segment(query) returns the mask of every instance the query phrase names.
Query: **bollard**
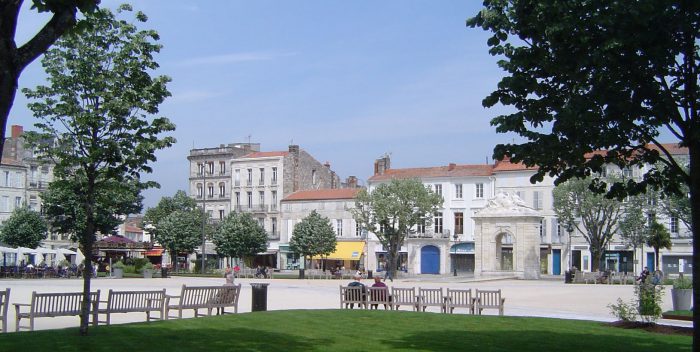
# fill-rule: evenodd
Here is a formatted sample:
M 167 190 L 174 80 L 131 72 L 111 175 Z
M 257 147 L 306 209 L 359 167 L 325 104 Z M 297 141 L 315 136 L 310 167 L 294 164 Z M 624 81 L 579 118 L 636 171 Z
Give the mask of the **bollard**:
M 252 289 L 252 302 L 251 311 L 255 312 L 256 311 L 267 311 L 267 289 L 268 283 L 251 283 Z
M 165 267 L 161 267 L 161 278 L 167 278 L 168 276 L 168 268 Z
M 305 269 L 299 269 L 299 279 L 305 279 Z
M 367 273 L 367 279 L 373 279 L 373 272 L 372 270 L 368 270 Z

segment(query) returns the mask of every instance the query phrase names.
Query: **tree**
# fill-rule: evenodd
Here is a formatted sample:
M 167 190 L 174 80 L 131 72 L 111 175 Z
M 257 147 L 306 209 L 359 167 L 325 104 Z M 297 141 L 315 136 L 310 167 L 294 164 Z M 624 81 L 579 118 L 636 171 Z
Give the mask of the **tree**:
M 600 194 L 593 193 L 588 189 L 589 181 L 585 180 L 573 179 L 558 185 L 553 191 L 554 202 L 553 207 L 556 214 L 562 223 L 571 223 L 582 235 L 589 245 L 592 257 L 592 271 L 599 271 L 606 246 L 618 230 L 618 223 L 623 213 L 622 202 L 615 199 L 609 199 Z
M 634 196 L 625 204 L 624 213 L 621 220 L 618 225 L 620 236 L 624 243 L 633 247 L 633 261 L 636 261 L 637 249 L 643 246 L 646 241 L 647 235 L 647 230 L 646 226 L 647 222 L 645 215 L 647 211 L 645 204 L 646 202 L 645 197 L 639 196 Z
M 356 207 L 353 211 L 353 215 L 357 223 L 364 228 L 374 233 L 387 251 L 388 256 L 387 265 L 387 270 L 394 278 L 398 265 L 398 253 L 411 229 L 419 224 L 430 226 L 433 214 L 443 202 L 443 198 L 426 187 L 417 179 L 393 179 L 388 183 L 379 184 L 371 193 L 363 190 L 357 194 Z
M 203 216 L 202 212 L 197 209 L 192 211 L 176 210 L 166 216 L 157 223 L 158 235 L 154 235 L 155 239 L 165 248 L 167 249 L 171 259 L 171 264 L 176 267 L 177 252 L 183 252 L 191 253 L 197 246 L 201 245 L 201 236 Z
M 647 245 L 654 248 L 655 254 L 655 269 L 660 270 L 659 263 L 659 251 L 664 248 L 671 249 L 672 244 L 670 234 L 666 228 L 661 224 L 654 219 L 649 227 L 646 242 Z
M 37 58 L 48 50 L 51 45 L 76 23 L 76 14 L 79 9 L 84 13 L 89 13 L 95 10 L 100 1 L 96 0 L 32 0 L 32 8 L 40 12 L 49 12 L 53 13 L 51 18 L 36 35 L 23 45 L 18 47 L 15 38 L 16 29 L 20 10 L 24 0 L 1 0 L 0 5 L 0 155 L 2 155 L 7 123 L 17 90 L 19 77 L 24 69 Z
M 607 163 L 625 167 L 649 166 L 641 180 L 616 183 L 610 187 L 594 181 L 592 189 L 618 197 L 643 192 L 646 188 L 661 189 L 667 194 L 681 194 L 680 185 L 689 185 L 693 237 L 697 236 L 700 224 L 700 133 L 700 93 L 698 89 L 700 20 L 700 2 L 638 0 L 633 3 L 614 1 L 582 1 L 486 0 L 480 13 L 467 20 L 467 25 L 493 32 L 488 42 L 492 56 L 501 56 L 497 64 L 506 71 L 496 90 L 483 100 L 483 106 L 490 107 L 500 104 L 515 108 L 509 113 L 495 117 L 490 123 L 501 133 L 514 133 L 524 138 L 522 142 L 496 145 L 493 158 L 501 160 L 505 157 L 530 167 L 538 167 L 530 181 L 539 182 L 548 174 L 561 183 L 573 177 L 581 178 L 599 171 Z M 694 300 L 700 299 L 700 255 L 693 255 Z M 685 163 L 675 159 L 671 152 L 676 147 L 687 148 L 690 157 L 685 171 Z M 678 139 L 678 145 L 663 145 L 659 139 L 668 134 Z M 700 253 L 700 241 L 693 240 L 693 253 Z M 694 347 L 700 346 L 700 333 L 694 332 Z M 694 314 L 694 326 L 700 325 L 700 315 Z
M 298 254 L 304 258 L 305 265 L 307 258 L 318 255 L 327 256 L 336 250 L 336 235 L 328 218 L 322 216 L 314 210 L 294 226 L 292 237 L 289 242 L 291 251 Z
M 33 102 L 28 105 L 40 122 L 34 125 L 40 131 L 27 134 L 27 140 L 41 159 L 51 159 L 55 164 L 54 179 L 44 200 L 49 209 L 47 214 L 53 225 L 75 236 L 85 256 L 85 268 L 80 333 L 86 336 L 88 329 L 90 301 L 89 297 L 93 247 L 97 232 L 108 233 L 119 216 L 141 211 L 140 190 L 158 185 L 154 182 L 142 182 L 139 175 L 152 171 L 147 164 L 156 160 L 155 151 L 168 147 L 174 143 L 173 137 L 159 137 L 162 133 L 174 130 L 174 126 L 167 118 L 161 117 L 149 119 L 149 115 L 158 114 L 158 107 L 169 94 L 166 88 L 167 77 L 151 77 L 150 73 L 158 67 L 152 55 L 160 50 L 157 32 L 150 30 L 138 30 L 134 24 L 118 18 L 110 10 L 103 9 L 85 15 L 81 23 L 90 29 L 90 35 L 67 34 L 48 51 L 42 61 L 51 85 L 23 91 Z M 146 22 L 146 16 L 139 12 L 134 16 L 138 22 Z M 117 13 L 132 10 L 128 5 L 122 5 Z
M 248 213 L 242 213 L 232 212 L 225 218 L 220 223 L 213 236 L 213 243 L 216 245 L 217 251 L 220 255 L 235 258 L 242 258 L 250 263 L 250 259 L 258 253 L 263 252 L 267 250 L 267 234 L 257 221 Z
M 664 214 L 665 215 L 670 218 L 674 217 L 681 221 L 688 229 L 692 229 L 691 210 L 690 198 L 688 196 L 689 192 L 688 186 L 684 184 L 685 185 L 681 185 L 681 194 L 673 194 L 665 195 L 660 201 L 661 208 Z
M 26 207 L 22 207 L 14 210 L 10 217 L 3 223 L 0 233 L 0 241 L 12 247 L 23 247 L 34 248 L 38 247 L 43 240 L 47 238 L 47 225 L 43 218 L 36 212 Z

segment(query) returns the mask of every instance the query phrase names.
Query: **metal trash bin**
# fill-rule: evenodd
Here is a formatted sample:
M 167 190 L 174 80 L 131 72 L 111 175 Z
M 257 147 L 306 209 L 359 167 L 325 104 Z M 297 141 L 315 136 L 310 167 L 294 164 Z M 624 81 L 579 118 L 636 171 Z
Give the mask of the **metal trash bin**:
M 252 302 L 251 311 L 255 312 L 256 311 L 267 311 L 267 289 L 268 283 L 251 283 L 252 289 Z
M 567 270 L 566 272 L 565 270 L 565 283 L 572 283 L 573 281 L 573 274 L 571 270 Z
M 373 279 L 373 274 L 372 270 L 367 270 L 367 279 Z
M 162 267 L 161 270 L 161 278 L 167 278 L 168 276 L 168 268 L 164 267 Z

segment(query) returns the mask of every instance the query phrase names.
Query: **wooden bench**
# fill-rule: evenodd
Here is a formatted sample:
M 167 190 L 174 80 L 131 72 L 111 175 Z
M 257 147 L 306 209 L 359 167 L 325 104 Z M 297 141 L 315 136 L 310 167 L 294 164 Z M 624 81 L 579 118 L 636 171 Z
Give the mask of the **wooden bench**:
M 367 302 L 370 308 L 377 309 L 380 304 L 384 305 L 385 310 L 387 309 L 391 309 L 391 296 L 388 287 L 368 287 L 368 298 Z
M 476 289 L 474 305 L 475 312 L 481 315 L 483 309 L 498 309 L 500 315 L 502 316 L 504 313 L 504 306 L 505 298 L 501 298 L 501 290 L 482 290 Z
M 354 308 L 354 305 L 357 304 L 359 308 L 367 309 L 367 288 L 364 286 L 344 286 L 340 285 L 340 307 L 341 309 L 350 307 L 350 309 Z
M 445 309 L 447 313 L 453 314 L 455 308 L 467 308 L 469 314 L 474 314 L 474 299 L 472 296 L 472 289 L 453 289 L 447 288 L 446 305 Z
M 98 314 L 106 314 L 106 320 L 97 322 L 101 323 L 105 323 L 110 326 L 111 320 L 111 314 L 118 313 L 124 313 L 141 312 L 146 313 L 146 317 L 148 322 L 152 319 L 151 312 L 159 312 L 159 318 L 152 317 L 154 319 L 163 320 L 164 316 L 163 312 L 166 294 L 166 290 L 138 291 L 115 291 L 110 288 L 107 301 L 99 301 L 107 306 L 98 310 Z
M 30 304 L 23 304 L 15 303 L 16 319 L 16 331 L 20 331 L 21 328 L 27 328 L 32 332 L 34 329 L 34 322 L 35 318 L 46 317 L 71 316 L 80 316 L 83 297 L 83 292 L 57 293 L 38 293 L 34 290 Z M 90 300 L 92 308 L 91 314 L 93 318 L 92 324 L 97 326 L 97 316 L 100 291 L 90 292 Z M 22 318 L 28 318 L 30 322 L 29 326 L 21 326 L 20 322 Z M 20 311 L 22 307 L 29 307 L 29 312 L 24 312 Z
M 412 307 L 412 310 L 417 311 L 418 309 L 418 304 L 415 289 L 414 287 L 408 288 L 404 288 L 392 287 L 392 293 L 391 297 L 392 303 L 392 307 L 394 310 L 398 310 L 400 306 L 404 305 Z
M 10 287 L 5 290 L 0 292 L 0 332 L 7 332 L 7 320 L 9 311 L 9 307 Z
M 419 288 L 417 297 L 418 311 L 422 311 L 425 312 L 427 307 L 433 306 L 440 308 L 441 312 L 445 312 L 445 296 L 443 295 L 442 288 Z
M 183 310 L 192 309 L 195 317 L 210 315 L 214 308 L 234 307 L 237 313 L 238 294 L 239 296 L 241 285 L 221 286 L 182 286 L 181 294 L 177 296 L 165 295 L 165 311 L 164 315 L 166 320 L 172 317 L 182 318 Z M 178 316 L 170 316 L 170 310 L 178 310 Z M 202 314 L 198 313 L 200 309 L 207 309 L 207 314 Z M 171 304 L 172 299 L 177 299 L 177 304 Z

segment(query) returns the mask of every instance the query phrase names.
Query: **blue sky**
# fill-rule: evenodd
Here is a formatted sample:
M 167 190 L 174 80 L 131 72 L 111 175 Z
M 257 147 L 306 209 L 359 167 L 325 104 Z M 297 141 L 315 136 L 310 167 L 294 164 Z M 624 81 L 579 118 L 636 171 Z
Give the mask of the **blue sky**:
M 502 74 L 486 45 L 488 32 L 465 27 L 465 20 L 479 12 L 480 1 L 369 1 L 314 0 L 296 1 L 204 1 L 150 0 L 137 2 L 135 8 L 146 13 L 150 19 L 143 27 L 158 30 L 164 47 L 157 59 L 161 65 L 159 73 L 173 78 L 169 88 L 173 95 L 161 106 L 161 115 L 168 117 L 177 125 L 177 145 L 158 153 L 153 173 L 145 177 L 159 182 L 162 189 L 146 191 L 145 206 L 154 206 L 162 196 L 172 195 L 179 189 L 187 190 L 188 166 L 186 158 L 190 149 L 244 141 L 260 142 L 264 151 L 286 150 L 290 142 L 299 145 L 322 162 L 328 161 L 342 179 L 352 174 L 364 181 L 371 176 L 374 159 L 390 152 L 393 167 L 439 166 L 451 163 L 483 163 L 489 160 L 495 143 L 510 141 L 514 136 L 496 134 L 488 122 L 500 111 L 481 107 L 482 98 L 495 89 Z M 32 35 L 48 17 L 29 11 L 26 3 L 18 30 L 19 42 Z M 8 125 L 19 124 L 30 130 L 35 121 L 26 107 L 27 101 L 19 92 Z M 20 81 L 20 88 L 44 83 L 43 69 L 37 59 L 24 73 Z M 102 0 L 102 6 L 113 8 L 123 1 Z

